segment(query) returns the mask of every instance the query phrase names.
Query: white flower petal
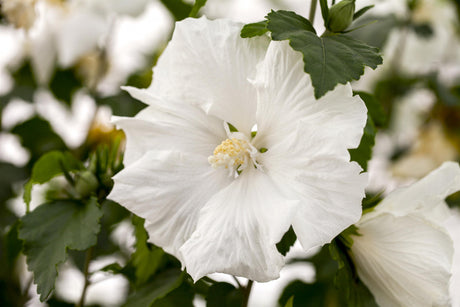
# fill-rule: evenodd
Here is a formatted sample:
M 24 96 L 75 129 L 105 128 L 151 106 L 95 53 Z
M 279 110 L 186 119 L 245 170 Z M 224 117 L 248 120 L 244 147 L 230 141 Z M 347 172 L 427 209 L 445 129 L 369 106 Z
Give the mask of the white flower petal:
M 368 178 L 367 173 L 361 173 L 362 169 L 357 163 L 349 161 L 349 154 L 344 146 L 340 147 L 334 144 L 335 140 L 322 137 L 321 131 L 328 127 L 318 128 L 302 121 L 298 125 L 298 131 L 294 137 L 276 145 L 271 148 L 259 158 L 260 162 L 264 167 L 268 175 L 272 177 L 278 185 L 288 190 L 287 194 L 301 201 L 293 226 L 299 240 L 306 251 L 329 242 L 342 231 L 352 224 L 358 221 L 361 216 L 361 201 L 364 196 L 364 190 L 367 184 Z
M 358 147 L 367 118 L 366 108 L 359 96 L 352 97 L 351 85 L 338 85 L 334 90 L 329 92 L 317 101 L 314 96 L 314 91 L 309 75 L 304 72 L 304 65 L 301 53 L 293 50 L 289 45 L 287 41 L 270 43 L 265 59 L 259 67 L 255 84 L 258 90 L 257 124 L 258 128 L 257 141 L 261 147 L 270 148 L 297 129 L 297 125 L 300 119 L 310 124 L 309 132 L 319 135 L 319 139 L 326 139 L 332 145 L 338 146 L 342 150 Z
M 164 248 L 168 252 L 183 260 L 178 250 L 189 237 L 195 229 L 198 218 L 199 211 L 213 195 L 230 183 L 232 179 L 228 177 L 228 173 L 224 170 L 216 170 L 210 167 L 207 160 L 200 156 L 185 153 L 161 151 L 149 151 L 139 160 L 123 170 L 114 177 L 114 187 L 108 198 L 117 201 L 128 209 L 146 220 L 145 226 L 150 236 L 149 241 Z
M 417 182 L 408 187 L 401 188 L 396 190 L 391 193 L 375 208 L 375 212 L 371 212 L 366 218 L 371 218 L 372 216 L 381 212 L 390 212 L 395 215 L 402 216 L 415 211 L 434 222 L 440 223 L 450 216 L 449 210 L 445 204 L 444 199 L 451 194 L 460 190 L 460 167 L 458 163 L 454 162 L 445 162 L 438 168 Z
M 371 291 L 379 305 L 383 307 L 392 307 L 396 306 L 415 307 L 448 306 L 448 287 L 453 250 L 452 241 L 445 231 L 414 215 L 410 215 L 397 217 L 388 213 L 382 213 L 381 215 L 358 224 L 360 236 L 353 236 L 354 242 L 352 251 L 359 277 Z
M 255 75 L 256 65 L 264 56 L 269 40 L 266 36 L 249 39 L 240 38 L 240 33 L 242 25 L 228 20 L 219 20 L 211 21 L 203 17 L 199 19 L 186 19 L 177 23 L 172 39 L 160 58 L 157 65 L 154 69 L 154 80 L 149 90 L 158 95 L 171 98 L 175 101 L 180 101 L 200 105 L 209 114 L 214 115 L 232 124 L 240 131 L 249 134 L 255 122 L 256 98 L 256 91 L 247 79 Z
M 283 258 L 276 249 L 276 245 L 290 226 L 297 207 L 297 202 L 286 199 L 267 175 L 253 168 L 247 168 L 233 183 L 210 199 L 200 213 L 200 217 L 196 231 L 180 250 L 184 258 L 187 271 L 195 281 L 208 273 L 221 272 L 246 277 L 253 280 L 263 282 L 278 278 L 280 269 L 284 264 Z
M 125 155 L 125 164 L 128 165 L 141 157 L 149 150 L 165 150 L 178 151 L 203 155 L 205 160 L 211 155 L 216 146 L 226 139 L 226 135 L 222 121 L 212 116 L 206 115 L 199 107 L 174 103 L 168 103 L 161 100 L 145 90 L 128 87 L 123 88 L 128 91 L 133 97 L 152 105 L 143 110 L 133 118 L 121 117 L 114 117 L 114 123 L 126 133 L 127 137 L 127 145 Z

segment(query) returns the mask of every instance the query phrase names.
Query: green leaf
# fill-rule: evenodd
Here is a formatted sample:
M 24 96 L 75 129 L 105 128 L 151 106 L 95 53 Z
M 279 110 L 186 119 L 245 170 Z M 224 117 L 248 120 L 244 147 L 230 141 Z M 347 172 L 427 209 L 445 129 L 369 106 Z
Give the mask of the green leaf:
M 308 307 L 329 306 L 333 306 L 336 304 L 327 304 L 332 300 L 328 293 L 329 287 L 326 283 L 318 282 L 311 284 L 305 283 L 299 280 L 297 280 L 292 282 L 284 289 L 282 294 L 278 301 L 280 306 L 287 306 L 288 302 L 291 301 L 293 307 Z
M 331 35 L 319 37 L 307 27 L 307 21 L 310 28 L 311 24 L 305 19 L 290 11 L 289 14 L 277 12 L 272 12 L 267 16 L 268 20 L 268 28 L 272 33 L 272 40 L 281 40 L 288 39 L 292 48 L 302 53 L 305 65 L 304 70 L 310 75 L 314 89 L 315 95 L 317 99 L 324 95 L 328 91 L 333 90 L 337 84 L 344 84 L 353 80 L 358 80 L 364 72 L 364 67 L 368 66 L 374 69 L 382 63 L 382 59 L 378 53 L 378 49 L 367 45 L 348 36 L 341 34 Z M 299 21 L 303 18 L 303 22 Z
M 364 133 L 358 147 L 354 149 L 349 149 L 351 161 L 356 161 L 363 169 L 363 171 L 367 171 L 368 161 L 372 158 L 372 154 L 373 146 L 375 145 L 375 141 L 376 129 L 374 124 L 372 118 L 368 115 L 367 123 L 364 129 Z
M 218 282 L 211 286 L 208 293 L 206 297 L 206 307 L 222 307 L 241 306 L 243 298 L 242 292 L 231 284 L 224 282 Z
M 189 4 L 181 0 L 160 0 L 163 4 L 170 12 L 174 17 L 176 21 L 178 21 L 187 18 L 192 10 L 192 6 Z
M 189 12 L 189 17 L 197 17 L 199 10 L 206 4 L 207 0 L 195 0 L 195 2 L 190 13 Z
M 247 38 L 264 35 L 268 30 L 267 27 L 267 20 L 266 20 L 258 22 L 247 24 L 243 27 L 240 34 L 242 38 Z
M 132 221 L 135 228 L 135 232 L 136 242 L 135 246 L 136 250 L 132 255 L 131 262 L 135 268 L 136 284 L 142 284 L 146 282 L 152 275 L 156 273 L 162 261 L 164 255 L 164 251 L 160 248 L 149 243 L 147 243 L 148 235 L 144 227 L 144 222 L 145 220 L 134 215 Z
M 65 70 L 57 70 L 54 75 L 50 82 L 49 87 L 52 92 L 56 98 L 67 103 L 69 105 L 71 104 L 71 100 L 72 96 L 77 90 L 83 86 L 82 82 L 78 79 L 72 69 L 67 69 Z
M 353 261 L 349 254 L 349 250 L 340 239 L 335 239 L 329 246 L 330 251 L 332 258 L 338 262 L 339 266 L 334 282 L 339 292 L 344 297 L 343 301 L 350 307 L 377 307 L 377 305 L 372 294 L 359 278 L 356 271 Z
M 387 120 L 387 117 L 382 105 L 381 104 L 375 97 L 375 96 L 369 93 L 361 91 L 357 91 L 353 93 L 356 95 L 356 94 L 360 96 L 360 97 L 364 102 L 368 110 L 368 114 L 372 119 L 375 125 L 379 127 L 381 127 L 385 125 Z
M 352 236 L 360 236 L 358 229 L 355 225 L 351 225 L 340 234 L 340 239 L 343 243 L 348 249 L 352 249 L 351 248 L 353 244 L 353 240 Z
M 284 257 L 288 253 L 290 249 L 294 244 L 297 238 L 292 226 L 289 229 L 283 236 L 279 243 L 276 244 L 277 249 Z
M 155 278 L 148 283 L 138 289 L 132 294 L 128 297 L 127 302 L 122 306 L 129 307 L 150 306 L 156 301 L 164 297 L 169 293 L 180 286 L 182 284 L 184 277 L 183 273 L 178 269 L 170 269 L 155 276 Z
M 30 180 L 26 183 L 24 191 L 24 200 L 28 205 L 31 200 L 31 194 L 32 188 L 34 184 L 41 184 L 45 183 L 51 179 L 66 172 L 85 169 L 84 168 L 83 164 L 75 158 L 69 152 L 51 151 L 40 158 L 34 165 L 32 170 L 32 174 Z
M 373 8 L 375 6 L 373 5 L 368 5 L 370 6 L 366 6 L 355 12 L 353 16 L 353 20 L 355 20 L 360 17 L 364 14 L 369 10 Z
M 293 12 L 289 11 L 280 10 L 278 11 L 271 11 L 267 16 L 267 26 L 268 30 L 272 32 L 272 40 L 283 40 L 290 39 L 294 35 L 300 32 L 310 32 L 316 34 L 316 32 L 310 21 L 303 17 Z
M 80 250 L 85 250 L 97 243 L 97 235 L 100 230 L 99 220 L 102 216 L 102 212 L 99 207 L 95 199 L 91 199 L 88 203 L 66 200 L 56 201 L 44 204 L 38 207 L 32 212 L 23 217 L 21 226 L 19 232 L 19 238 L 24 241 L 24 253 L 27 258 L 28 269 L 34 273 L 34 281 L 37 285 L 37 290 L 40 295 L 40 300 L 43 301 L 49 296 L 54 287 L 58 265 L 66 260 L 67 254 L 67 249 Z

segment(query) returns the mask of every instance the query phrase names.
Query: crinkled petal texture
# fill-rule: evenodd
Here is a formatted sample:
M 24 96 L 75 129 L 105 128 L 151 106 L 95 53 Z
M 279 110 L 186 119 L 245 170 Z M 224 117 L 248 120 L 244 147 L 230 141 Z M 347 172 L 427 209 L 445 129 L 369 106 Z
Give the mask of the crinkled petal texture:
M 195 281 L 208 273 L 221 272 L 247 277 L 257 281 L 267 281 L 277 278 L 284 261 L 275 246 L 292 224 L 305 250 L 328 243 L 344 229 L 358 220 L 361 214 L 361 203 L 367 178 L 357 163 L 351 163 L 348 148 L 356 147 L 359 143 L 366 120 L 366 109 L 359 97 L 352 97 L 351 86 L 340 86 L 320 100 L 315 100 L 310 79 L 303 71 L 303 62 L 300 54 L 292 50 L 286 42 L 270 42 L 266 36 L 242 40 L 240 36 L 241 25 L 225 20 L 210 21 L 205 18 L 185 20 L 177 23 L 173 37 L 154 70 L 154 82 L 148 89 L 125 88 L 132 96 L 147 104 L 147 108 L 133 118 L 116 118 L 115 123 L 127 134 L 127 146 L 125 156 L 125 169 L 114 177 L 115 185 L 110 197 L 145 219 L 151 241 L 178 257 Z M 223 127 L 230 122 L 250 143 L 254 160 L 236 178 L 228 176 L 228 169 L 211 167 L 207 160 L 216 147 L 229 137 Z M 257 137 L 251 138 L 251 129 L 256 123 L 258 128 Z M 257 153 L 260 148 L 268 148 L 265 153 Z
M 347 149 L 358 147 L 367 117 L 367 110 L 360 97 L 353 97 L 350 85 L 340 86 L 319 100 L 315 100 L 310 77 L 304 73 L 302 55 L 291 48 L 287 42 L 271 42 L 264 62 L 260 65 L 256 82 L 259 96 L 257 114 L 258 133 L 254 142 L 257 148 L 268 148 L 267 152 L 263 154 L 259 161 L 268 175 L 280 186 L 285 187 L 287 195 L 292 195 L 301 202 L 298 212 L 293 222 L 293 226 L 299 240 L 306 251 L 329 242 L 345 228 L 358 221 L 361 215 L 361 202 L 367 182 L 367 176 L 356 162 L 350 163 L 350 156 Z
M 257 96 L 256 91 L 249 81 L 255 77 L 257 64 L 263 59 L 269 42 L 268 37 L 264 36 L 251 39 L 244 39 L 240 38 L 241 24 L 224 20 L 210 21 L 203 17 L 199 19 L 187 19 L 177 23 L 172 39 L 154 70 L 154 81 L 149 89 L 156 94 L 177 100 L 199 105 L 209 114 L 214 115 L 232 124 L 240 131 L 249 134 L 256 121 L 255 117 Z
M 454 192 L 460 190 L 460 168 L 457 163 L 447 162 L 424 178 L 411 186 L 394 191 L 375 208 L 373 212 L 364 215 L 360 222 L 356 224 L 361 235 L 353 237 L 354 241 L 352 251 L 359 277 L 372 292 L 377 302 L 381 306 L 449 306 L 449 300 L 448 289 L 453 251 L 453 244 L 450 237 L 441 225 L 445 213 L 448 209 L 444 201 L 445 197 Z

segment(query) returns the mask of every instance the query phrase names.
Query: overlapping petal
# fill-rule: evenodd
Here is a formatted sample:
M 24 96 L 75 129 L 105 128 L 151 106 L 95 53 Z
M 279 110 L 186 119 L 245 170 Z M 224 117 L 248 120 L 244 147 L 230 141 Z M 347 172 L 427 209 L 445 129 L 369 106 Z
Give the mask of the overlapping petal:
M 174 150 L 201 155 L 205 162 L 207 158 L 221 141 L 226 138 L 223 121 L 213 116 L 207 115 L 200 108 L 196 106 L 165 101 L 153 95 L 148 91 L 136 88 L 126 87 L 125 89 L 134 97 L 151 105 L 142 111 L 133 118 L 121 117 L 114 118 L 114 123 L 126 133 L 127 137 L 127 145 L 125 153 L 125 165 L 129 165 L 141 157 L 149 150 Z
M 352 97 L 351 86 L 339 86 L 319 100 L 314 100 L 313 89 L 309 76 L 303 72 L 303 63 L 301 54 L 291 49 L 287 42 L 271 42 L 265 60 L 259 68 L 259 73 L 255 83 L 258 88 L 259 99 L 257 113 L 258 132 L 254 142 L 258 148 L 268 148 L 267 152 L 261 156 L 260 161 L 267 173 L 281 186 L 285 186 L 301 203 L 298 214 L 293 222 L 294 229 L 304 249 L 308 250 L 329 242 L 345 228 L 359 220 L 361 213 L 361 201 L 367 181 L 367 174 L 361 174 L 361 168 L 355 163 L 350 163 L 348 148 L 356 147 L 359 143 L 366 120 L 366 107 L 358 97 Z
M 255 77 L 256 66 L 264 57 L 269 41 L 265 36 L 252 39 L 241 39 L 239 34 L 243 25 L 225 20 L 219 20 L 211 21 L 203 17 L 199 19 L 187 19 L 177 23 L 173 36 L 168 46 L 163 53 L 157 65 L 154 69 L 154 80 L 149 90 L 157 95 L 170 98 L 174 100 L 199 105 L 210 115 L 214 115 L 234 125 L 238 130 L 249 134 L 255 122 L 256 104 L 256 91 L 248 80 Z
M 108 197 L 120 203 L 128 209 L 146 220 L 145 226 L 149 234 L 149 241 L 164 248 L 168 252 L 183 260 L 178 250 L 194 231 L 198 220 L 200 210 L 209 200 L 215 194 L 230 183 L 231 179 L 224 170 L 215 170 L 209 167 L 208 161 L 201 156 L 173 151 L 148 151 L 143 157 L 116 175 L 113 179 L 115 183 L 113 189 Z
M 371 291 L 380 306 L 449 306 L 449 282 L 453 251 L 453 244 L 449 235 L 442 226 L 448 214 L 448 207 L 444 201 L 445 197 L 460 189 L 460 166 L 453 162 L 446 162 L 442 166 L 411 186 L 396 190 L 386 197 L 372 212 L 365 214 L 357 224 L 359 235 L 353 237 L 354 242 L 351 250 L 359 277 Z
M 293 217 L 296 212 L 297 202 L 286 198 L 269 176 L 251 167 L 247 169 L 230 185 L 212 197 L 201 211 L 197 229 L 181 249 L 188 272 L 196 280 L 210 273 L 221 272 L 249 278 L 253 280 L 264 282 L 278 278 L 280 270 L 284 264 L 284 260 L 277 250 L 276 245 L 290 226 Z
M 379 305 L 383 307 L 397 306 L 414 307 L 448 306 L 449 297 L 448 292 L 448 287 L 453 250 L 452 241 L 447 233 L 443 230 L 414 215 L 410 215 L 397 217 L 389 213 L 385 213 L 359 224 L 360 237 L 355 237 L 352 250 L 359 277 L 371 291 Z

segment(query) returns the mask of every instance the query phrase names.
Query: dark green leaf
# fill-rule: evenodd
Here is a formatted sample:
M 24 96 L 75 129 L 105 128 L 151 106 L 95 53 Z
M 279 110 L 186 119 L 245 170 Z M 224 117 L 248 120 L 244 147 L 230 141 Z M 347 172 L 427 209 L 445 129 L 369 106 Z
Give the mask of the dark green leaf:
M 189 17 L 192 7 L 191 5 L 181 0 L 160 0 L 163 4 L 170 12 L 174 17 L 176 21 L 178 21 L 186 18 Z
M 373 5 L 368 5 L 370 6 L 366 6 L 362 8 L 354 13 L 353 20 L 355 20 L 360 17 L 364 14 L 369 10 L 375 6 Z
M 206 298 L 206 307 L 224 307 L 241 306 L 243 297 L 242 292 L 231 284 L 223 282 L 219 282 L 211 286 L 209 290 L 208 294 Z
M 195 0 L 195 2 L 189 15 L 189 17 L 197 17 L 198 15 L 199 10 L 206 4 L 207 0 Z
M 324 95 L 327 91 L 334 89 L 337 84 L 344 84 L 353 80 L 358 80 L 364 72 L 364 66 L 368 66 L 374 69 L 383 62 L 377 49 L 369 46 L 348 36 L 339 34 L 320 37 L 305 27 L 306 23 L 300 23 L 299 18 L 305 19 L 292 12 L 288 14 L 281 14 L 278 12 L 271 12 L 268 16 L 268 28 L 272 33 L 272 40 L 281 40 L 288 39 L 292 48 L 302 53 L 305 65 L 304 70 L 310 75 L 315 91 L 315 97 L 319 98 Z
M 30 179 L 25 186 L 24 193 L 24 200 L 28 205 L 31 200 L 31 196 L 32 186 L 35 184 L 42 184 L 57 176 L 67 172 L 78 170 L 82 170 L 84 168 L 83 164 L 74 157 L 69 152 L 51 151 L 40 158 L 34 165 L 32 170 L 32 174 Z
M 49 85 L 50 89 L 56 98 L 67 103 L 69 105 L 71 104 L 71 100 L 72 96 L 77 90 L 83 86 L 82 82 L 76 77 L 74 71 L 71 69 L 67 69 L 65 70 L 57 70 L 51 80 Z
M 133 116 L 143 109 L 146 105 L 139 101 L 133 98 L 127 93 L 123 91 L 118 94 L 114 96 L 107 97 L 101 98 L 97 98 L 96 101 L 99 105 L 106 105 L 110 106 L 112 110 L 114 115 L 123 116 Z
M 182 272 L 178 269 L 170 269 L 155 276 L 155 278 L 148 283 L 138 289 L 132 294 L 128 297 L 127 302 L 122 306 L 129 307 L 147 307 L 152 305 L 156 301 L 164 297 L 169 293 L 180 286 L 184 280 Z
M 49 296 L 54 287 L 54 283 L 57 275 L 57 268 L 60 263 L 64 262 L 67 256 L 67 249 L 80 250 L 84 250 L 96 244 L 97 239 L 97 235 L 100 230 L 99 220 L 102 216 L 102 212 L 99 207 L 95 199 L 91 199 L 88 203 L 66 200 L 56 201 L 41 205 L 22 219 L 22 225 L 19 231 L 19 238 L 24 241 L 24 253 L 27 258 L 28 269 L 34 273 L 34 281 L 37 285 L 37 290 L 40 295 L 40 300 L 43 301 Z
M 297 238 L 292 226 L 289 229 L 283 236 L 279 243 L 276 244 L 277 250 L 284 256 L 288 253 L 290 249 L 294 244 Z
M 343 301 L 350 307 L 377 307 L 373 296 L 367 288 L 358 277 L 353 261 L 349 254 L 349 250 L 340 239 L 335 239 L 329 246 L 330 251 L 332 258 L 338 262 L 339 266 L 334 282 L 339 292 L 344 297 Z
M 131 258 L 132 263 L 135 268 L 136 283 L 139 285 L 144 283 L 154 274 L 155 274 L 160 265 L 162 260 L 165 253 L 162 249 L 151 244 L 147 243 L 148 235 L 144 227 L 144 219 L 140 218 L 136 216 L 133 216 L 133 223 L 135 227 L 135 232 L 136 242 L 135 247 L 136 249 Z
M 306 32 L 316 34 L 316 32 L 310 21 L 303 17 L 293 12 L 289 11 L 280 10 L 278 11 L 271 11 L 266 17 L 268 22 L 267 25 L 268 30 L 272 32 L 272 40 L 282 40 L 291 39 L 292 36 L 299 33 Z
M 18 135 L 21 140 L 21 144 L 29 150 L 32 156 L 32 163 L 36 161 L 39 157 L 48 152 L 54 150 L 66 150 L 67 147 L 61 138 L 54 132 L 49 123 L 49 122 L 39 117 L 35 117 L 20 124 L 12 129 L 11 133 Z
M 369 115 L 367 121 L 361 141 L 358 147 L 354 149 L 349 149 L 351 161 L 356 161 L 363 169 L 363 171 L 367 171 L 368 161 L 372 158 L 372 154 L 373 146 L 375 145 L 375 141 L 376 129 L 372 119 Z
M 368 116 L 370 116 L 376 126 L 381 127 L 385 125 L 387 119 L 386 116 L 385 112 L 382 105 L 380 103 L 373 95 L 365 92 L 359 91 L 353 93 L 356 94 L 360 96 L 360 97 L 364 102 L 368 111 Z
M 193 301 L 195 293 L 194 293 L 193 289 L 189 283 L 183 282 L 180 286 L 169 293 L 164 297 L 155 301 L 150 307 L 194 307 Z
M 267 27 L 267 20 L 266 20 L 258 22 L 247 24 L 242 28 L 241 33 L 241 37 L 243 38 L 247 38 L 264 35 L 268 30 Z
M 354 241 L 353 240 L 352 236 L 360 236 L 358 229 L 355 225 L 351 225 L 340 234 L 340 239 L 343 243 L 348 249 L 351 249 L 352 246 Z

